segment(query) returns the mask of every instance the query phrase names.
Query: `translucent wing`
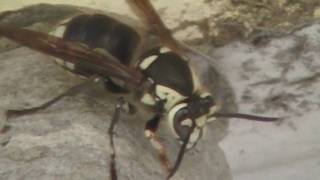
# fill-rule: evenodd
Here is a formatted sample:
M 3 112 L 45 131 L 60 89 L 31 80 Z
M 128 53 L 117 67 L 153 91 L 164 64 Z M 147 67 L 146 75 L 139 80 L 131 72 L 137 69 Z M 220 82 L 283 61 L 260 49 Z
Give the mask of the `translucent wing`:
M 140 18 L 147 27 L 154 33 L 158 36 L 161 43 L 177 53 L 181 53 L 180 46 L 179 48 L 179 43 L 175 40 L 170 31 L 165 25 L 157 13 L 155 9 L 151 3 L 147 0 L 127 0 L 127 1 L 134 11 Z
M 86 65 L 94 67 L 97 71 L 98 75 L 102 74 L 114 77 L 124 81 L 129 84 L 137 87 L 141 81 L 142 75 L 140 72 L 133 68 L 131 68 L 120 63 L 115 57 L 108 53 L 101 54 L 83 45 L 68 41 L 46 34 L 29 30 L 6 26 L 0 24 L 0 34 L 20 44 L 43 53 L 60 58 L 72 63 L 80 62 Z

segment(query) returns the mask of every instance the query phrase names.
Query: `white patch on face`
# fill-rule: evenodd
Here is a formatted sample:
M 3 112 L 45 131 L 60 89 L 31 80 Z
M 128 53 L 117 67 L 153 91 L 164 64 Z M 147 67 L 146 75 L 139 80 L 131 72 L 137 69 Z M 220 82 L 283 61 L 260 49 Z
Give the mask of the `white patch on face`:
M 172 89 L 165 86 L 160 85 L 156 85 L 155 91 L 157 96 L 161 99 L 166 100 L 167 100 L 165 104 L 165 109 L 168 110 L 172 108 L 175 104 L 187 98 L 186 97 L 186 96 L 181 95 L 180 93 Z
M 185 126 L 192 127 L 192 120 L 190 119 L 186 119 L 181 122 L 181 126 Z
M 155 105 L 156 103 L 156 102 L 154 98 L 151 94 L 147 93 L 145 93 L 140 100 L 141 102 L 147 105 Z
M 199 128 L 195 128 L 191 135 L 188 143 L 187 148 L 188 149 L 192 148 L 195 144 L 196 143 L 197 143 L 199 139 L 201 134 L 201 130 Z
M 53 31 L 48 34 L 61 38 L 62 38 L 65 32 L 66 28 L 67 27 L 63 25 L 61 26 L 60 26 Z
M 176 133 L 174 127 L 174 118 L 177 112 L 181 109 L 187 107 L 187 103 L 183 103 L 179 104 L 173 107 L 169 112 L 167 118 L 169 126 L 171 130 L 176 137 L 176 138 L 180 138 L 179 137 Z
M 200 130 L 201 129 L 195 128 L 190 137 L 189 142 L 192 143 L 196 142 L 199 138 L 200 134 Z
M 144 59 L 143 59 L 139 65 L 139 67 L 143 70 L 147 69 L 158 57 L 159 56 L 153 55 L 148 57 Z
M 160 53 L 162 54 L 172 51 L 170 49 L 166 47 L 162 47 L 161 49 L 160 47 Z
M 197 127 L 201 127 L 200 128 L 204 127 L 207 121 L 207 115 L 204 115 L 196 119 L 195 120 Z

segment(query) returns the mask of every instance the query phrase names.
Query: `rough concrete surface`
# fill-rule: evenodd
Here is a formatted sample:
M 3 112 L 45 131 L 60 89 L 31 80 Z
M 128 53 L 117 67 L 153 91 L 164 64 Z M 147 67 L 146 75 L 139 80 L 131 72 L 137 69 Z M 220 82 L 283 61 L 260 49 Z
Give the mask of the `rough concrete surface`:
M 228 132 L 224 123 L 211 124 L 207 134 L 195 148 L 188 153 L 175 179 L 231 179 L 230 172 L 235 180 L 257 179 L 262 180 L 278 179 L 285 180 L 313 180 L 319 177 L 320 160 L 318 155 L 320 151 L 319 140 L 320 131 L 319 114 L 320 105 L 319 82 L 320 67 L 319 63 L 320 27 L 316 22 L 312 23 L 312 18 L 319 17 L 319 6 L 318 1 L 301 2 L 280 0 L 259 2 L 247 0 L 217 1 L 199 1 L 185 0 L 172 8 L 172 1 L 160 0 L 154 2 L 169 27 L 173 28 L 177 37 L 198 46 L 201 51 L 205 51 L 214 59 L 212 63 L 220 70 L 232 87 L 239 112 L 251 113 L 284 117 L 283 122 L 266 124 L 231 119 Z M 13 129 L 5 136 L 1 136 L 0 141 L 3 145 L 0 149 L 0 178 L 5 179 L 106 179 L 108 175 L 108 139 L 106 131 L 108 127 L 113 109 L 114 103 L 106 92 L 98 88 L 92 87 L 77 96 L 65 99 L 43 113 L 14 119 L 10 123 Z M 0 108 L 3 113 L 6 109 L 30 107 L 49 99 L 81 81 L 77 78 L 70 76 L 50 61 L 44 61 L 47 57 L 24 48 L 7 50 L 0 54 Z M 118 166 L 120 179 L 163 179 L 163 172 L 148 142 L 143 135 L 143 117 L 130 118 L 125 116 L 117 128 L 116 145 L 118 149 Z M 111 11 L 130 15 L 124 1 L 108 1 Z M 176 151 L 177 145 L 164 126 L 161 134 L 173 155 Z M 254 35 L 262 35 L 258 43 L 247 37 L 246 42 L 254 42 L 258 46 L 233 40 L 249 36 Z M 217 23 L 225 20 L 229 20 L 234 23 L 227 23 L 217 29 Z M 90 1 L 94 6 L 105 7 L 98 1 Z M 297 27 L 295 33 L 288 35 L 292 26 Z M 309 26 L 299 27 L 302 21 L 309 22 Z M 219 48 L 213 48 L 213 45 L 228 44 Z M 222 35 L 214 39 L 217 34 Z M 1 117 L 2 123 L 5 117 Z M 218 146 L 219 141 L 222 150 Z
M 283 123 L 275 124 L 265 124 L 232 120 L 230 122 L 230 132 L 221 144 L 227 157 L 234 179 L 239 180 L 255 179 L 264 180 L 276 179 L 287 180 L 314 180 L 320 178 L 320 159 L 319 155 L 320 149 L 320 123 L 319 119 L 320 101 L 320 61 L 320 24 L 316 23 L 296 32 L 290 36 L 274 39 L 263 47 L 255 47 L 251 45 L 236 42 L 222 48 L 214 50 L 213 55 L 221 67 L 226 73 L 227 78 L 234 89 L 237 103 L 241 112 L 253 112 L 259 114 L 265 114 L 284 117 Z
M 8 122 L 12 127 L 8 134 L 1 135 L 0 160 L 0 179 L 40 179 L 109 179 L 108 164 L 110 150 L 107 132 L 114 106 L 114 100 L 101 88 L 88 87 L 88 89 L 78 95 L 62 100 L 57 104 L 45 111 L 37 114 L 13 119 Z M 71 76 L 49 60 L 47 56 L 41 55 L 25 48 L 21 48 L 0 54 L 1 64 L 0 82 L 1 115 L 2 124 L 5 119 L 3 112 L 8 109 L 16 109 L 35 106 L 50 99 L 74 85 L 80 83 L 78 78 Z M 164 174 L 150 144 L 143 134 L 145 118 L 124 116 L 116 129 L 116 147 L 118 155 L 117 163 L 120 179 L 164 179 Z M 219 138 L 223 137 L 225 125 L 215 124 L 197 147 L 188 153 L 175 179 L 230 179 L 230 172 L 224 154 L 217 145 Z M 164 120 L 161 135 L 172 156 L 177 152 L 178 144 L 167 130 L 166 124 Z

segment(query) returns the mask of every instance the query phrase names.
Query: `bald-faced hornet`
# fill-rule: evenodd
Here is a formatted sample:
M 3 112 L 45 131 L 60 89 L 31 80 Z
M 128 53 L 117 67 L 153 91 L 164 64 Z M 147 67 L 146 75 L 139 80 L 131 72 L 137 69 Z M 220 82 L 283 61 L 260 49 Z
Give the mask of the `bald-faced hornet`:
M 91 81 L 103 82 L 109 91 L 119 94 L 131 94 L 135 100 L 128 106 L 132 108 L 139 104 L 146 110 L 155 114 L 146 124 L 145 133 L 158 153 L 161 164 L 168 171 L 167 179 L 171 178 L 178 169 L 186 150 L 195 146 L 202 135 L 203 129 L 208 122 L 217 118 L 224 117 L 242 118 L 260 121 L 274 121 L 279 119 L 235 113 L 224 113 L 220 112 L 219 102 L 215 101 L 211 93 L 201 79 L 197 70 L 190 61 L 206 61 L 207 57 L 195 51 L 182 43 L 175 40 L 156 12 L 154 8 L 148 0 L 128 0 L 128 2 L 138 15 L 145 26 L 141 28 L 130 26 L 123 20 L 102 14 L 84 14 L 73 17 L 66 22 L 62 22 L 51 35 L 24 29 L 17 28 L 4 25 L 0 25 L 0 34 L 23 45 L 57 58 L 56 62 L 61 65 L 67 70 Z M 182 144 L 175 163 L 171 165 L 165 149 L 156 133 L 159 123 L 161 119 L 166 119 L 173 134 Z M 120 97 L 109 129 L 110 144 L 113 150 L 111 155 L 110 174 L 112 180 L 117 179 L 117 174 L 115 160 L 116 153 L 113 140 L 113 131 L 127 99 Z M 48 107 L 64 97 L 79 90 L 81 85 L 73 88 L 50 101 L 38 107 L 20 110 L 9 110 L 6 114 L 8 118 L 23 115 L 35 113 Z

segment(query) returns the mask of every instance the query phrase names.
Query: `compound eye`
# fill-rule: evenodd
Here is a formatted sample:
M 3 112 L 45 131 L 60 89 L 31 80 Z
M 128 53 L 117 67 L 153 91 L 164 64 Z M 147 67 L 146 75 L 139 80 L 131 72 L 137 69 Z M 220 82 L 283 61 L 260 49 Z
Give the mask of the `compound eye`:
M 171 109 L 168 114 L 168 122 L 171 129 L 174 134 L 181 140 L 185 139 L 190 131 L 193 123 L 191 119 L 189 119 L 189 112 L 187 107 L 187 103 L 180 103 L 182 104 L 178 104 Z
M 180 140 L 185 140 L 190 132 L 193 125 L 193 121 L 189 118 L 188 119 L 189 112 L 187 108 L 183 108 L 176 112 L 175 117 L 174 115 L 173 126 L 175 132 L 179 137 Z
M 194 146 L 198 141 L 202 135 L 202 129 L 197 128 L 199 127 L 193 127 L 197 125 L 195 125 L 195 121 L 190 118 L 190 114 L 186 103 L 182 103 L 175 106 L 169 111 L 168 116 L 169 124 L 173 132 L 178 138 L 180 142 L 181 142 L 185 141 L 190 133 L 191 133 L 189 141 L 187 147 L 188 149 Z

